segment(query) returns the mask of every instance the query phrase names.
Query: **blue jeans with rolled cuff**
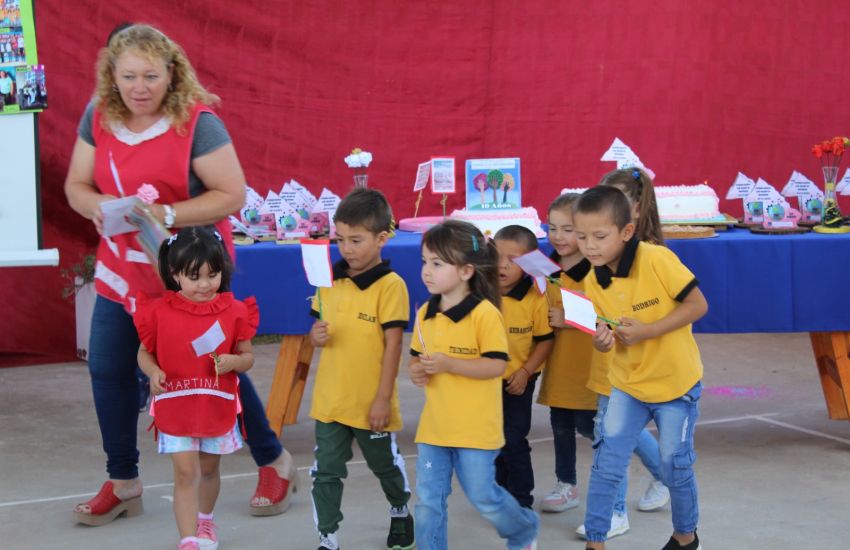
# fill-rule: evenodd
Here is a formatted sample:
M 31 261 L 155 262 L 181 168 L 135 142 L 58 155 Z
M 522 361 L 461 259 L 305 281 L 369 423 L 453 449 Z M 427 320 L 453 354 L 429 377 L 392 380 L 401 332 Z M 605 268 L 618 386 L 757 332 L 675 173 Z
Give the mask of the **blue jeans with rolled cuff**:
M 609 530 L 615 502 L 640 434 L 650 420 L 654 421 L 659 431 L 660 471 L 661 481 L 668 487 L 671 497 L 672 518 L 674 531 L 680 533 L 691 533 L 696 530 L 699 518 L 698 491 L 693 466 L 696 459 L 694 448 L 694 433 L 702 384 L 699 382 L 684 395 L 668 402 L 656 403 L 643 402 L 617 389 L 613 388 L 600 428 L 600 438 L 593 444 L 596 448 L 588 492 L 585 524 L 588 541 L 599 542 L 604 541 Z

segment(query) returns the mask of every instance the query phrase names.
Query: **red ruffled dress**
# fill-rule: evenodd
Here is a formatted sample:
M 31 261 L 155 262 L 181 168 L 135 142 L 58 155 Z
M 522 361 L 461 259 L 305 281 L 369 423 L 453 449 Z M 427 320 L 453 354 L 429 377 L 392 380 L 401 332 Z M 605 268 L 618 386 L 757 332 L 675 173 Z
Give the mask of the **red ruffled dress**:
M 251 339 L 255 335 L 259 320 L 259 312 L 254 297 L 249 297 L 242 301 L 236 300 L 231 292 L 225 292 L 206 302 L 194 302 L 173 291 L 166 291 L 162 297 L 152 299 L 141 293 L 137 297 L 134 321 L 142 344 L 156 359 L 159 366 L 166 374 L 164 392 L 153 399 L 150 411 L 157 431 L 174 436 L 209 438 L 223 436 L 232 431 L 241 408 L 238 395 L 238 378 L 235 371 L 219 375 L 217 381 L 213 361 L 208 353 L 197 354 L 193 343 L 206 334 L 215 333 L 220 335 L 214 340 L 222 340 L 214 350 L 218 355 L 234 353 L 238 342 Z

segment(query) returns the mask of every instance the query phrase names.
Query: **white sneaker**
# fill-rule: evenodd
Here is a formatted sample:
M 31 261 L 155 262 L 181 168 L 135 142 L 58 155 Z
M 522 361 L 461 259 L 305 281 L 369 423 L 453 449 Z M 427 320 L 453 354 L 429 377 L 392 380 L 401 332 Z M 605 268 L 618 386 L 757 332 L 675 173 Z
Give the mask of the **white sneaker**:
M 647 512 L 657 510 L 665 506 L 670 500 L 670 495 L 669 490 L 661 481 L 652 480 L 646 490 L 644 494 L 640 499 L 637 506 L 639 511 Z
M 549 494 L 541 501 L 541 511 L 553 513 L 566 511 L 579 505 L 579 500 L 576 487 L 571 484 L 557 481 Z
M 339 545 L 336 533 L 331 533 L 329 534 L 320 534 L 320 545 L 318 550 L 339 550 Z
M 536 550 L 538 549 L 537 540 L 536 538 L 533 540 L 528 544 L 522 547 L 522 550 Z
M 626 513 L 620 514 L 612 514 L 611 526 L 606 536 L 607 540 L 617 536 L 622 535 L 629 531 L 630 527 L 628 517 Z M 582 524 L 576 529 L 576 533 L 581 539 L 586 539 L 586 530 L 584 524 Z

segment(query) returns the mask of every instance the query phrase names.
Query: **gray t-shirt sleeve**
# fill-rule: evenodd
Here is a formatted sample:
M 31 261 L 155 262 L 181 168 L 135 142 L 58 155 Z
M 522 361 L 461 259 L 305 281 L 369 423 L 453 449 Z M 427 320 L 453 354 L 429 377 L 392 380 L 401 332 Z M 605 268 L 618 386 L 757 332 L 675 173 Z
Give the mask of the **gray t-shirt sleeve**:
M 209 112 L 203 112 L 200 115 L 196 124 L 191 155 L 192 159 L 208 154 L 223 146 L 232 142 L 231 138 L 220 118 L 214 114 Z
M 94 107 L 95 103 L 90 100 L 78 125 L 78 136 L 91 146 L 95 146 L 92 128 Z
M 202 112 L 196 124 L 192 145 L 191 158 L 194 159 L 210 153 L 227 144 L 233 142 L 220 118 L 211 112 Z M 189 193 L 192 198 L 206 191 L 203 183 L 189 166 Z

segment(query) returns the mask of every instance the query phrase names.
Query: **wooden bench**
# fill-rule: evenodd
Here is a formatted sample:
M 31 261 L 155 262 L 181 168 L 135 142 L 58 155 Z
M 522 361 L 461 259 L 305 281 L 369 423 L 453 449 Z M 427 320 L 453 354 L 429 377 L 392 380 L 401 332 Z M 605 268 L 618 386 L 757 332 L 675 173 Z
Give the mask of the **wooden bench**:
M 850 420 L 850 332 L 812 332 L 810 336 L 819 375 L 827 407 L 829 418 L 837 420 Z
M 297 423 L 297 418 L 305 387 L 314 349 L 307 335 L 285 335 L 281 342 L 268 402 L 266 412 L 271 428 L 280 436 L 284 425 L 289 425 Z

